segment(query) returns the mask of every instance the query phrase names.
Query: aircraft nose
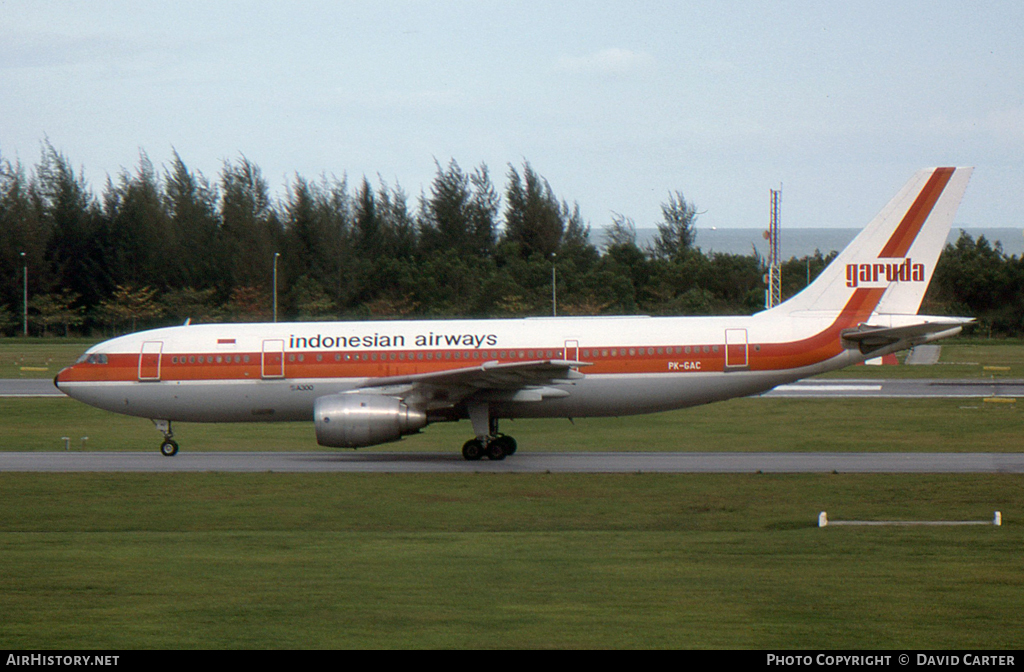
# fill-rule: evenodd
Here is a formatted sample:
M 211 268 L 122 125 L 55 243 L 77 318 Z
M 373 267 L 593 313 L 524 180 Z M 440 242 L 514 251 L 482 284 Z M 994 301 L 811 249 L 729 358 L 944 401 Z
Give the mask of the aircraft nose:
M 70 366 L 63 369 L 57 373 L 53 380 L 54 387 L 64 395 L 75 398 L 73 394 L 74 387 L 69 387 L 66 383 L 70 382 L 73 378 L 71 372 L 74 367 Z
M 66 378 L 65 373 L 70 370 L 71 367 L 66 367 L 57 373 L 53 379 L 53 383 L 55 387 L 63 392 L 61 389 L 61 384 Z

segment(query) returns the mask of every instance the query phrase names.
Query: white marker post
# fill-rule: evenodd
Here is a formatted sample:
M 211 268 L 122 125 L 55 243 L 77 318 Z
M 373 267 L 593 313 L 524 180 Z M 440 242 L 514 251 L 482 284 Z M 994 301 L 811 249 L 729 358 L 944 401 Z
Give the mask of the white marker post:
M 992 521 L 982 520 L 893 520 L 843 520 L 833 521 L 830 525 L 851 526 L 857 525 L 864 526 L 912 526 L 916 525 L 933 526 L 985 525 L 1002 526 L 1002 517 L 1000 511 L 995 511 Z M 826 511 L 821 511 L 818 518 L 818 528 L 830 526 Z

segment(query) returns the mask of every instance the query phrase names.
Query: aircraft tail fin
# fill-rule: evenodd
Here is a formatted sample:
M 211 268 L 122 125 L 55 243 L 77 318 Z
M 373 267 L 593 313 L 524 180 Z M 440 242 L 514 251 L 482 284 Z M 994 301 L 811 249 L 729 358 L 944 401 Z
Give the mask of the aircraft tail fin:
M 920 170 L 818 277 L 810 286 L 773 310 L 788 313 L 803 311 L 842 311 L 858 291 L 866 289 L 883 290 L 870 314 L 916 314 L 921 304 L 973 169 L 944 167 Z M 878 298 L 879 291 L 869 293 Z

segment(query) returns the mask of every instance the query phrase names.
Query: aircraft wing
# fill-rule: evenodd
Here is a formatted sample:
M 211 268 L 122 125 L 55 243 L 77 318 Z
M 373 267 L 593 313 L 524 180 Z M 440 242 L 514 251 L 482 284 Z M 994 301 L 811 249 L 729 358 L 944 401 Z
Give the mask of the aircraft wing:
M 479 366 L 421 374 L 373 378 L 363 384 L 359 391 L 375 391 L 400 398 L 420 408 L 434 408 L 450 406 L 471 396 L 478 401 L 540 401 L 544 398 L 569 396 L 567 390 L 551 386 L 570 383 L 585 376 L 576 369 L 591 365 L 585 362 L 566 360 L 538 360 L 523 362 L 502 363 L 488 361 Z
M 973 322 L 975 318 L 939 318 L 914 324 L 894 327 L 873 326 L 868 324 L 861 324 L 857 328 L 844 331 L 841 336 L 847 340 L 856 342 L 864 349 L 870 349 L 882 347 L 903 341 L 907 341 L 909 345 L 919 344 L 954 335 L 960 331 L 962 327 Z

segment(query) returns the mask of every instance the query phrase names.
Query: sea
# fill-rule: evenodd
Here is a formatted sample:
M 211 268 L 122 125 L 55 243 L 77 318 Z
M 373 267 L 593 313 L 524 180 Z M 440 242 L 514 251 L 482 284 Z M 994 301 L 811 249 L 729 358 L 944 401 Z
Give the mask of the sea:
M 862 229 L 850 228 L 783 228 L 780 232 L 781 255 L 783 259 L 796 258 L 812 255 L 818 250 L 825 256 L 832 251 L 841 251 Z M 751 255 L 755 249 L 761 257 L 767 257 L 767 245 L 762 228 L 698 228 L 696 236 L 696 246 L 706 253 L 712 252 L 734 254 Z M 982 235 L 994 246 L 996 241 L 1000 241 L 1004 253 L 1009 256 L 1024 257 L 1024 228 L 985 228 L 953 227 L 948 238 L 948 243 L 955 243 L 963 230 L 976 241 Z M 657 228 L 636 228 L 638 246 L 643 249 L 652 246 L 657 233 Z M 592 239 L 599 247 L 603 247 L 605 240 L 604 229 L 592 230 Z

